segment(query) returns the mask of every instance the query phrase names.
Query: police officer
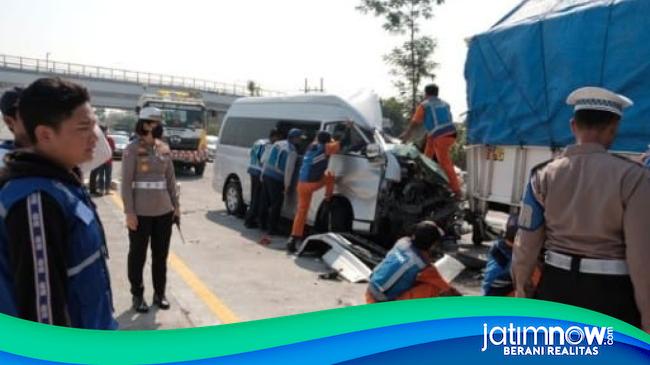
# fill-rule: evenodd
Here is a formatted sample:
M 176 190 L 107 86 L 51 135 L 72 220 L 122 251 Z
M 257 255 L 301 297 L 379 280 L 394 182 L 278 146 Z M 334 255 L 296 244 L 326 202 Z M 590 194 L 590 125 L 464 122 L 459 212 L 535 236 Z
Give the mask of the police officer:
M 438 163 L 448 177 L 450 188 L 458 198 L 461 193 L 460 184 L 455 172 L 453 163 L 449 154 L 451 148 L 456 140 L 456 131 L 451 114 L 450 107 L 446 102 L 438 97 L 439 91 L 438 85 L 433 84 L 425 86 L 425 100 L 419 104 L 406 131 L 399 137 L 404 140 L 409 140 L 416 127 L 423 124 L 427 132 L 427 136 L 425 150 L 425 155 L 431 159 L 435 156 Z
M 161 139 L 163 134 L 162 113 L 158 108 L 146 107 L 141 110 L 136 127 L 137 138 L 128 145 L 124 152 L 122 164 L 122 195 L 129 234 L 128 275 L 130 283 L 134 309 L 138 312 L 147 312 L 149 308 L 144 298 L 143 272 L 149 241 L 151 241 L 153 286 L 154 290 L 153 303 L 161 309 L 168 309 L 170 305 L 165 296 L 167 261 L 173 222 L 180 217 L 179 203 L 174 170 L 169 148 Z
M 0 144 L 0 167 L 4 165 L 2 159 L 5 154 L 19 147 L 26 147 L 29 143 L 23 124 L 18 115 L 18 104 L 23 88 L 15 87 L 4 93 L 0 99 L 0 110 L 2 113 L 5 124 L 14 136 L 14 140 L 8 140 Z
M 94 130 L 96 118 L 90 104 L 89 92 L 82 86 L 56 78 L 44 78 L 34 82 L 23 91 L 18 108 L 32 147 L 28 150 L 17 150 L 6 155 L 7 164 L 0 177 L 0 217 L 0 312 L 6 314 L 42 323 L 88 329 L 116 329 L 118 324 L 113 317 L 112 297 L 108 270 L 105 260 L 107 256 L 104 232 L 93 203 L 83 186 L 78 165 L 91 160 L 97 140 Z
M 624 108 L 633 105 L 629 99 L 602 88 L 586 87 L 575 90 L 568 96 L 567 103 L 574 106 L 574 116 L 571 122 L 571 128 L 577 143 L 566 148 L 561 157 L 534 168 L 525 192 L 519 220 L 520 230 L 513 249 L 513 277 L 517 296 L 534 296 L 539 299 L 559 302 L 587 308 L 613 316 L 650 332 L 650 277 L 647 272 L 650 261 L 650 225 L 647 220 L 650 215 L 650 172 L 637 163 L 609 153 L 608 149 L 614 141 Z M 543 274 L 536 292 L 531 291 L 530 279 L 542 249 L 545 249 Z
M 277 141 L 273 144 L 263 165 L 262 176 L 263 187 L 264 191 L 262 203 L 260 209 L 260 225 L 262 229 L 268 229 L 268 234 L 273 235 L 278 233 L 278 225 L 284 200 L 284 195 L 289 192 L 292 183 L 293 175 L 298 156 L 297 147 L 301 141 L 304 135 L 304 131 L 294 128 L 289 131 L 286 140 Z
M 251 185 L 251 199 L 249 208 L 246 214 L 245 225 L 248 228 L 256 228 L 258 225 L 257 219 L 258 220 L 262 190 L 261 175 L 265 153 L 270 146 L 282 139 L 282 135 L 277 129 L 273 129 L 269 134 L 269 139 L 260 139 L 255 142 L 251 148 L 249 153 L 250 157 L 249 162 L 248 173 L 250 177 Z

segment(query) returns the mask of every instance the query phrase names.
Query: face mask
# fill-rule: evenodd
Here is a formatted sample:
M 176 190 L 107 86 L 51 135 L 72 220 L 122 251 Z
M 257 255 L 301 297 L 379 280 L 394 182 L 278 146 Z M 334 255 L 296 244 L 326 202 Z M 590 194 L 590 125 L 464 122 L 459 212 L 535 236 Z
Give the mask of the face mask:
M 162 125 L 158 124 L 160 125 L 158 125 L 152 129 L 152 136 L 157 139 L 160 139 L 163 135 L 164 130 Z

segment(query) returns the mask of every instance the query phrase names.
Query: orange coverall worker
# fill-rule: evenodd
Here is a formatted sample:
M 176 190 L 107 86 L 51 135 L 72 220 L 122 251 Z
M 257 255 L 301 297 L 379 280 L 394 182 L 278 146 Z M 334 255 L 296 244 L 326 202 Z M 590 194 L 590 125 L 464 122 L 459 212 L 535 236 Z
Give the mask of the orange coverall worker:
M 419 273 L 413 287 L 405 292 L 394 300 L 403 300 L 438 297 L 451 296 L 460 296 L 461 294 L 453 287 L 448 284 L 441 276 L 435 267 L 430 265 Z M 366 303 L 370 304 L 378 302 L 371 293 L 370 291 L 365 291 Z
M 435 96 L 431 96 L 419 104 L 412 118 L 411 124 L 423 124 L 427 132 L 427 138 L 425 150 L 425 155 L 431 159 L 435 156 L 439 164 L 448 177 L 451 190 L 458 195 L 460 194 L 460 184 L 454 169 L 454 166 L 449 153 L 452 146 L 456 140 L 456 130 L 452 120 L 450 109 L 447 103 Z
M 330 171 L 326 171 L 328 166 L 329 156 L 340 152 L 340 143 L 336 141 L 324 143 L 320 142 L 315 142 L 310 145 L 306 152 L 300 169 L 299 180 L 297 185 L 298 201 L 297 208 L 293 223 L 291 234 L 292 238 L 302 238 L 304 233 L 304 228 L 313 193 L 325 186 L 326 189 L 325 194 L 326 201 L 330 199 L 333 193 L 335 177 Z M 332 141 L 328 132 L 320 132 L 319 139 L 324 138 L 326 133 L 327 139 L 322 140 Z

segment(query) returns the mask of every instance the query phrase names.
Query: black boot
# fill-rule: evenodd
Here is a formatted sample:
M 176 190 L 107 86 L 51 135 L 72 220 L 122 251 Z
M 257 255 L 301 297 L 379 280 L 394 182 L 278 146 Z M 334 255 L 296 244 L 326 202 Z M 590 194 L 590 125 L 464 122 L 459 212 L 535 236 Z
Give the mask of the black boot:
M 244 226 L 249 229 L 253 229 L 258 228 L 259 225 L 258 224 L 256 221 L 251 219 L 252 220 L 247 220 L 244 222 Z
M 293 236 L 291 236 L 287 242 L 286 245 L 287 252 L 291 254 L 295 253 L 300 242 L 300 238 Z
M 164 295 L 159 295 L 155 294 L 153 298 L 153 303 L 161 309 L 166 310 L 170 308 L 170 304 Z
M 135 311 L 139 313 L 146 313 L 149 311 L 149 307 L 142 296 L 133 296 L 132 300 L 133 306 L 132 306 Z

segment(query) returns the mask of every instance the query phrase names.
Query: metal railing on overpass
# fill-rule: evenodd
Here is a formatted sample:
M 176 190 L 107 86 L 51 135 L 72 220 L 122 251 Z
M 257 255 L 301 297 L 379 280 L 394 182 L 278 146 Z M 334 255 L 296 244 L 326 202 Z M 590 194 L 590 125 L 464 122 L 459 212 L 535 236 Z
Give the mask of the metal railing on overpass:
M 178 76 L 136 71 L 98 66 L 87 65 L 43 59 L 6 55 L 0 55 L 0 67 L 10 69 L 69 76 L 134 83 L 162 87 L 192 89 L 226 95 L 245 96 L 252 94 L 248 85 L 233 84 L 201 79 Z M 255 87 L 254 95 L 259 96 L 281 96 L 285 93 Z

